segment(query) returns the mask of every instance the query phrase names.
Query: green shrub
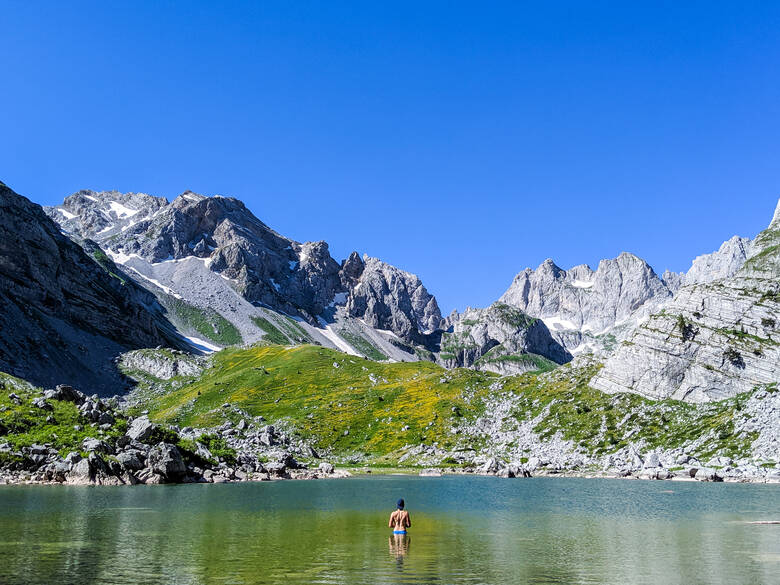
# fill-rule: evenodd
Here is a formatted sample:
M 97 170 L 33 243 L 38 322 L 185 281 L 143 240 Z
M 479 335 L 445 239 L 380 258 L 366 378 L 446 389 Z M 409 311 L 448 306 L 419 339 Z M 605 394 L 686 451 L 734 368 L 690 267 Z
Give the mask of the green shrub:
M 268 320 L 262 317 L 251 317 L 252 320 L 258 328 L 264 332 L 263 341 L 267 343 L 279 345 L 290 345 L 290 340 L 285 335 Z
M 733 347 L 728 347 L 723 353 L 724 358 L 737 367 L 742 369 L 745 368 L 745 364 L 744 360 L 739 352 Z
M 162 442 L 168 443 L 176 445 L 179 443 L 179 436 L 169 428 L 162 425 L 157 425 L 151 433 L 149 438 L 144 442 L 150 445 L 155 445 Z
M 229 447 L 225 439 L 214 434 L 205 434 L 198 437 L 198 442 L 202 443 L 214 456 L 222 459 L 229 464 L 234 464 L 236 461 L 236 451 Z

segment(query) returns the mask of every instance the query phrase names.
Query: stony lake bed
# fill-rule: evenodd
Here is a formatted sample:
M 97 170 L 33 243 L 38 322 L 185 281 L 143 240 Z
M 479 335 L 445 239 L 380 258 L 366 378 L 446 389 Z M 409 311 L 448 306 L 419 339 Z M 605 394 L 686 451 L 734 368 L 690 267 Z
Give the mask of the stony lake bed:
M 780 520 L 780 485 L 630 481 L 570 478 L 532 478 L 518 482 L 472 475 L 433 477 L 375 474 L 338 480 L 148 486 L 0 486 L 0 581 L 9 585 L 47 583 L 166 583 L 189 584 L 224 583 L 492 583 L 647 583 L 780 584 L 780 525 L 771 523 Z M 413 522 L 408 535 L 390 535 L 386 520 L 398 497 L 405 497 Z

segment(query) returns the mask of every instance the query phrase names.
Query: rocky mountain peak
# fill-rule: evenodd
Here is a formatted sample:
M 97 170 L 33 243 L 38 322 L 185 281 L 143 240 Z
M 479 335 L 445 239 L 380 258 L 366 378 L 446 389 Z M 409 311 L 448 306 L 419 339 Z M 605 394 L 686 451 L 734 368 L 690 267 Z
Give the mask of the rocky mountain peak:
M 667 269 L 664 272 L 661 277 L 663 281 L 672 294 L 676 293 L 682 285 L 685 277 L 685 273 L 681 272 L 673 272 Z
M 201 194 L 196 193 L 190 190 L 186 190 L 174 199 L 174 204 L 178 203 L 179 206 L 182 206 L 193 203 L 197 203 L 210 198 Z M 216 195 L 214 198 L 217 199 Z
M 613 269 L 614 266 L 622 273 L 630 273 L 635 272 L 649 275 L 655 275 L 655 273 L 648 263 L 641 258 L 630 252 L 622 251 L 616 258 L 610 259 L 604 259 L 600 261 L 596 272 L 602 272 Z
M 357 251 L 353 251 L 346 260 L 343 261 L 340 274 L 341 274 L 342 282 L 345 288 L 351 288 L 356 285 L 366 266 Z
M 772 220 L 767 229 L 775 230 L 780 229 L 780 200 L 779 198 Z
M 555 278 L 560 277 L 565 274 L 565 271 L 555 264 L 552 258 L 547 258 L 541 263 L 536 271 L 544 274 L 549 274 Z
M 749 256 L 736 275 L 740 276 L 754 278 L 764 281 L 775 281 L 780 278 L 780 240 L 780 222 L 778 218 L 778 208 L 780 208 L 780 201 L 768 228 L 759 233 L 751 243 Z M 770 283 L 765 283 L 769 286 L 774 286 Z
M 656 296 L 667 297 L 671 295 L 668 289 L 647 262 L 631 253 L 623 252 L 615 259 L 601 260 L 595 275 L 593 288 L 595 293 L 602 292 L 605 297 L 617 299 L 617 303 L 614 310 L 615 321 L 626 318 L 649 299 Z
M 435 298 L 430 294 L 416 275 L 399 269 L 376 258 L 364 256 L 362 272 L 350 292 L 346 305 L 348 313 L 354 317 L 360 316 L 374 328 L 391 330 L 406 340 L 419 338 L 419 334 L 429 333 L 440 328 L 442 321 L 441 314 Z M 358 266 L 354 258 L 348 265 L 353 270 Z
M 103 191 L 81 190 L 65 198 L 62 206 L 52 207 L 45 207 L 44 211 L 66 231 L 82 238 L 96 238 L 100 236 L 107 236 L 126 229 L 133 224 L 153 215 L 168 204 L 167 199 L 160 197 L 154 197 L 144 193 L 121 193 L 117 191 Z
M 581 342 L 583 336 L 571 334 L 585 331 L 602 332 L 624 321 L 651 299 L 657 301 L 671 296 L 670 289 L 644 260 L 631 253 L 623 252 L 618 257 L 601 261 L 595 271 L 585 264 L 579 265 L 567 270 L 561 269 L 550 259 L 544 261 L 536 270 L 526 269 L 516 276 L 500 301 L 523 311 L 532 316 L 542 318 L 556 337 L 569 349 L 575 349 Z
M 349 305 L 349 315 L 375 323 L 407 340 L 419 338 L 423 333 L 438 328 L 441 318 L 436 302 L 417 277 L 372 258 L 361 259 L 355 252 L 341 264 L 333 259 L 325 241 L 300 243 L 280 235 L 261 221 L 238 199 L 220 196 L 208 197 L 188 190 L 171 201 L 142 194 L 98 193 L 83 191 L 68 197 L 62 206 L 46 210 L 67 232 L 95 240 L 120 264 L 131 262 L 135 272 L 144 275 L 145 282 L 160 283 L 163 277 L 167 289 L 192 300 L 209 304 L 212 293 L 203 288 L 210 280 L 201 273 L 203 269 L 220 275 L 250 304 L 302 317 L 311 325 L 319 327 L 323 316 L 326 321 L 333 318 L 334 306 L 343 306 L 348 296 L 362 284 Z M 183 270 L 164 269 L 165 263 L 184 261 L 191 258 L 201 259 L 200 269 L 188 262 L 189 278 Z
M 572 281 L 584 284 L 592 282 L 594 277 L 595 273 L 587 264 L 582 264 L 574 267 L 565 272 Z
M 317 241 L 315 242 L 306 242 L 298 246 L 298 253 L 299 261 L 301 266 L 314 266 L 321 269 L 327 267 L 331 270 L 339 271 L 340 265 L 331 257 L 328 244 L 324 241 Z
M 751 254 L 752 243 L 749 238 L 743 238 L 736 235 L 723 243 L 717 251 L 696 257 L 693 261 L 691 267 L 686 274 L 683 280 L 684 285 L 710 282 L 733 276 L 741 268 L 745 261 Z

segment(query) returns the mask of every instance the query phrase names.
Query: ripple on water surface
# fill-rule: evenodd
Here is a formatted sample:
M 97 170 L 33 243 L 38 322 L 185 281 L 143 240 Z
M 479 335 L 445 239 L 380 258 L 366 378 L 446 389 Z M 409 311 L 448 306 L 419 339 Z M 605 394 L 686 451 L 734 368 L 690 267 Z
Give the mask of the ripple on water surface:
M 362 583 L 454 584 L 655 583 L 780 584 L 780 525 L 755 522 L 780 521 L 780 485 L 708 484 L 551 478 L 512 480 L 468 476 L 435 478 L 382 476 L 340 480 L 211 485 L 109 487 L 2 487 L 0 495 L 0 584 L 139 584 Z M 397 498 L 405 497 L 414 523 L 408 535 L 389 535 L 386 520 Z

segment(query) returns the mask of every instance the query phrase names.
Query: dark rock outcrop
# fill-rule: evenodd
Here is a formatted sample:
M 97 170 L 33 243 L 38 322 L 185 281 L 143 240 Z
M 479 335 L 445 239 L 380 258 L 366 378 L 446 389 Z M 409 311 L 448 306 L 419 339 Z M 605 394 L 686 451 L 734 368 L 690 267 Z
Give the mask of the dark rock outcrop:
M 148 455 L 148 462 L 149 466 L 153 471 L 161 476 L 168 482 L 176 482 L 182 479 L 187 471 L 183 458 L 177 447 L 174 445 L 163 442 L 151 449 Z
M 152 295 L 136 285 L 96 248 L 91 258 L 81 246 L 61 233 L 58 226 L 39 207 L 0 182 L 0 337 L 0 369 L 39 384 L 50 386 L 61 380 L 101 393 L 113 394 L 122 390 L 125 383 L 114 367 L 112 359 L 127 349 L 180 343 Z

